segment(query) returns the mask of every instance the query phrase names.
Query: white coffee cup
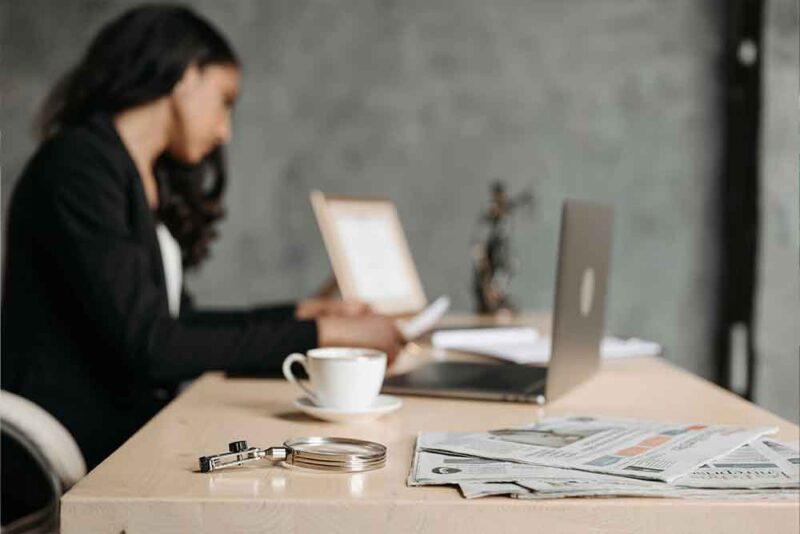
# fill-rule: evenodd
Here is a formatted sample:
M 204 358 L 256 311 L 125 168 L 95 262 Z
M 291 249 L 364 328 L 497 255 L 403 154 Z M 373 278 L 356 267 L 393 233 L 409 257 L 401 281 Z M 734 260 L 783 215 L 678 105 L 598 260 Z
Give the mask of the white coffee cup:
M 331 347 L 308 350 L 307 354 L 293 353 L 284 360 L 282 368 L 284 376 L 303 390 L 316 405 L 343 410 L 362 410 L 370 407 L 378 396 L 382 386 L 387 363 L 386 353 L 376 350 L 359 348 Z M 309 377 L 310 388 L 303 384 L 292 374 L 291 367 L 293 363 L 301 363 Z

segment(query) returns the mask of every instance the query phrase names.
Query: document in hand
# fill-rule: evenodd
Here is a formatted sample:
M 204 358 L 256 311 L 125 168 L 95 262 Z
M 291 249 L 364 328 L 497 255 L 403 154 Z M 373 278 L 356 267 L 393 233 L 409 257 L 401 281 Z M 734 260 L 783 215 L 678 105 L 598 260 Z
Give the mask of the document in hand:
M 424 310 L 408 320 L 398 320 L 397 323 L 398 328 L 406 341 L 412 341 L 420 337 L 432 329 L 448 310 L 450 306 L 450 298 L 446 296 L 441 296 Z

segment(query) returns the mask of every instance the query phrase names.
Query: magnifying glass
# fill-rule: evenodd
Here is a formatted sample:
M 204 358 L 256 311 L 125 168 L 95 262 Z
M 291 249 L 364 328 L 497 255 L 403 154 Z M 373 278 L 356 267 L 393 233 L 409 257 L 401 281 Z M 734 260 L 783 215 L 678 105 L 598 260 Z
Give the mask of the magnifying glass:
M 200 471 L 204 473 L 257 461 L 264 460 L 275 462 L 282 462 L 288 465 L 309 469 L 338 472 L 362 472 L 381 468 L 385 465 L 386 455 L 386 447 L 378 443 L 348 438 L 330 437 L 301 437 L 286 441 L 282 446 L 266 448 L 248 447 L 246 441 L 237 441 L 229 443 L 229 452 L 199 457 Z

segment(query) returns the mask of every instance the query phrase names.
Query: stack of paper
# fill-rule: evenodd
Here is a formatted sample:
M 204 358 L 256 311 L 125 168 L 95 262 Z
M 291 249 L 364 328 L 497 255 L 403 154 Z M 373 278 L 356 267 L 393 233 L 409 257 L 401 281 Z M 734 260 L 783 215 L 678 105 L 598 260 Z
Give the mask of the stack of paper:
M 526 427 L 498 429 L 482 433 L 421 433 L 418 437 L 407 485 L 457 485 L 466 499 L 500 494 L 522 499 L 546 499 L 570 497 L 620 497 L 624 496 L 714 499 L 780 499 L 800 497 L 800 456 L 797 447 L 764 437 L 777 429 L 769 427 L 751 428 L 697 424 L 683 425 L 624 419 L 584 417 L 554 417 Z
M 540 335 L 536 329 L 531 327 L 504 327 L 502 328 L 486 328 L 441 330 L 434 333 L 432 337 L 432 343 L 435 348 L 457 350 L 490 356 L 520 364 L 546 363 L 550 360 L 551 342 L 549 337 Z M 606 337 L 602 340 L 600 349 L 602 357 L 609 358 L 632 356 L 657 355 L 661 353 L 661 347 L 658 343 L 633 338 L 623 339 L 615 337 Z

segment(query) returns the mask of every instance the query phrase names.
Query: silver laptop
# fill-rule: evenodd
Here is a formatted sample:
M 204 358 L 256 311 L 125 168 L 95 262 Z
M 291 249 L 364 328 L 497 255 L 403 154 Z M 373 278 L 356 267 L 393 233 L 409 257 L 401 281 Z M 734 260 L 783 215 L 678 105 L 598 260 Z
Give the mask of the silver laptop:
M 563 205 L 555 294 L 551 355 L 549 367 L 537 367 L 514 364 L 499 364 L 464 362 L 438 362 L 425 365 L 404 374 L 389 377 L 384 381 L 383 391 L 389 393 L 542 403 L 558 398 L 594 374 L 599 366 L 600 356 L 599 352 L 605 324 L 605 308 L 611 241 L 612 209 L 608 206 L 592 202 L 567 200 Z

